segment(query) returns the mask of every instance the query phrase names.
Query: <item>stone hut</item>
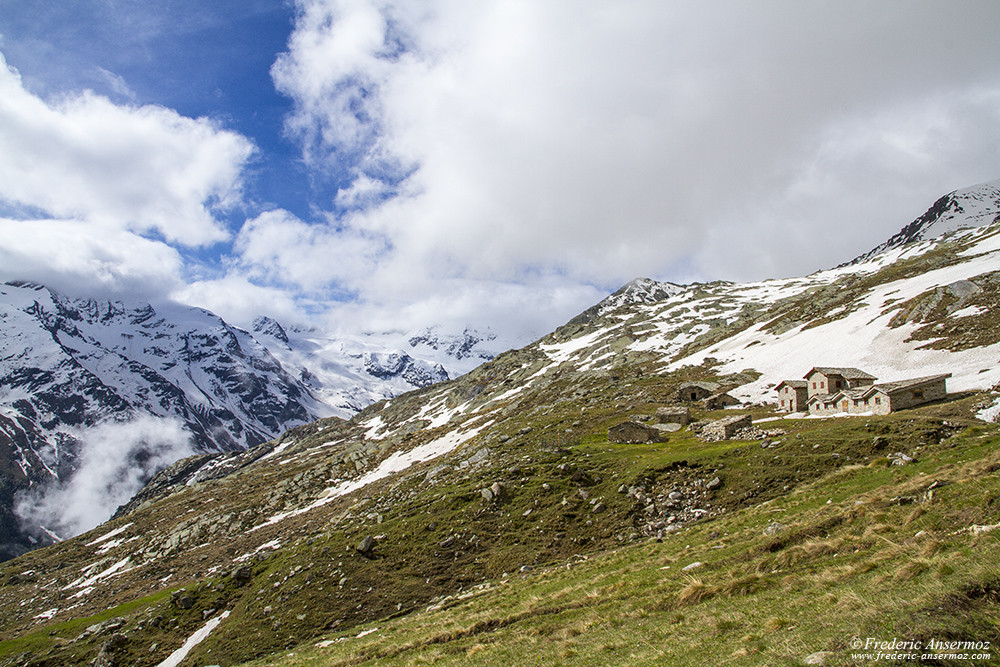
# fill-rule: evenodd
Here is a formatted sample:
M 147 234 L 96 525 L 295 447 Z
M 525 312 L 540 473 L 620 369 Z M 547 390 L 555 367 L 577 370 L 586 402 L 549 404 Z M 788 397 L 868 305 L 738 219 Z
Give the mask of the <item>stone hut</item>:
M 748 414 L 743 414 L 724 418 L 710 423 L 701 429 L 701 437 L 706 440 L 727 440 L 732 438 L 740 429 L 749 428 L 752 424 L 752 417 Z
M 663 431 L 648 425 L 631 421 L 626 421 L 608 429 L 608 439 L 610 443 L 625 444 L 641 444 L 665 441 L 667 436 Z
M 717 383 L 707 382 L 688 382 L 680 385 L 677 390 L 677 399 L 681 401 L 699 401 L 708 398 L 719 391 L 720 387 Z
M 690 409 L 685 406 L 673 406 L 669 407 L 661 407 L 656 410 L 655 417 L 656 422 L 662 424 L 678 424 L 682 426 L 688 425 L 691 421 Z
M 736 405 L 740 405 L 740 401 L 726 392 L 720 392 L 710 396 L 704 400 L 703 405 L 706 410 L 717 410 Z
M 775 389 L 779 396 L 779 408 L 786 411 L 793 412 L 807 411 L 808 389 L 808 382 L 804 380 L 786 380 L 779 383 Z

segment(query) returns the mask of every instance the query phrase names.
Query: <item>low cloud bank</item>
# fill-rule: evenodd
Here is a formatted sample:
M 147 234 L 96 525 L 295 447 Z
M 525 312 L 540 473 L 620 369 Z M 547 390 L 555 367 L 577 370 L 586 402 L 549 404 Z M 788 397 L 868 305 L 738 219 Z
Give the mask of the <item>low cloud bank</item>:
M 105 423 L 73 434 L 80 441 L 79 466 L 71 477 L 17 495 L 14 510 L 25 529 L 37 535 L 65 539 L 85 532 L 105 521 L 123 504 L 129 500 L 159 470 L 179 459 L 194 454 L 191 436 L 179 421 L 149 416 L 139 416 L 127 423 Z

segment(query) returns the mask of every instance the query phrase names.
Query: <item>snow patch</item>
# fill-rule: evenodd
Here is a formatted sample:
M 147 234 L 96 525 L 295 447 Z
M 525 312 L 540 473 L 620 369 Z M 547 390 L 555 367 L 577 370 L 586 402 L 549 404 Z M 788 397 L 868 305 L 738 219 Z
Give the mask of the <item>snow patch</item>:
M 208 637 L 213 630 L 224 620 L 229 617 L 230 611 L 226 610 L 218 616 L 213 618 L 187 639 L 181 647 L 173 652 L 170 656 L 158 664 L 157 667 L 178 667 L 191 650 L 198 644 Z

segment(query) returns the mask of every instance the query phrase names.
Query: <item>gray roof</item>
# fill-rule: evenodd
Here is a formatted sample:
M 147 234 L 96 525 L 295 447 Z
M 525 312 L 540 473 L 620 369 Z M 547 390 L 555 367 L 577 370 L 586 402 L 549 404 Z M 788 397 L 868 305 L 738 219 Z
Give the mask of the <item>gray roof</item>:
M 942 380 L 951 377 L 951 373 L 929 376 L 873 385 L 870 389 L 874 389 L 888 394 L 894 392 L 919 386 L 925 384 Z
M 776 385 L 776 388 L 783 385 L 787 385 L 794 388 L 807 388 L 809 383 L 804 380 L 783 380 Z
M 678 386 L 678 389 L 682 389 L 690 387 L 698 387 L 704 389 L 708 391 L 714 391 L 718 390 L 720 386 L 718 383 L 708 382 L 698 382 L 694 381 L 692 382 L 685 382 Z
M 878 378 L 859 369 L 851 367 L 814 367 L 803 377 L 808 378 L 814 372 L 819 372 L 825 375 L 839 375 L 847 379 L 867 379 L 874 380 Z

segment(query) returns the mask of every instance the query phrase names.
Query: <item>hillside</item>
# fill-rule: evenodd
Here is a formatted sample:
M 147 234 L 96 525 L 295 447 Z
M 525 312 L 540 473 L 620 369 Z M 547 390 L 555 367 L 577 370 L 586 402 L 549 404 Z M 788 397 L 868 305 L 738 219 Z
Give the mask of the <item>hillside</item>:
M 349 420 L 327 419 L 296 428 L 250 451 L 189 458 L 166 469 L 114 520 L 87 534 L 0 565 L 0 665 L 69 665 L 284 664 L 712 664 L 853 664 L 851 638 L 1000 642 L 1000 572 L 995 559 L 1000 522 L 1000 426 L 982 421 L 994 413 L 1000 338 L 995 325 L 1000 227 L 995 219 L 933 237 L 931 215 L 922 241 L 892 248 L 861 262 L 803 278 L 748 284 L 664 285 L 638 280 L 552 334 L 521 350 L 510 351 L 458 378 L 372 405 Z M 950 371 L 948 400 L 882 417 L 781 419 L 768 388 L 823 364 L 864 367 L 885 380 Z M 736 411 L 753 417 L 754 426 L 725 441 L 704 440 L 690 427 L 643 444 L 609 443 L 608 430 L 626 420 L 651 425 L 659 408 L 675 405 L 678 386 L 689 381 L 713 381 L 751 402 Z M 735 414 L 690 406 L 698 423 Z M 995 183 L 967 191 L 1000 199 Z

